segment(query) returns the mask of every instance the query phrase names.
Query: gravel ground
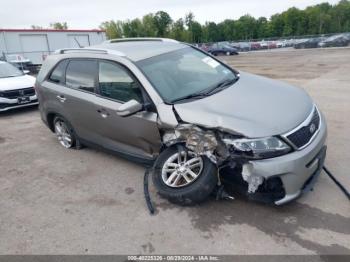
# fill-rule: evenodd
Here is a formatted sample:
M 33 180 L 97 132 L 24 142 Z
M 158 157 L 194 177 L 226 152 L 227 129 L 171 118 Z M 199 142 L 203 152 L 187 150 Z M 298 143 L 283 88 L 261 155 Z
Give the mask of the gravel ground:
M 212 200 L 198 207 L 186 208 L 174 206 L 159 198 L 152 187 L 151 193 L 158 210 L 156 216 L 149 216 L 143 197 L 143 167 L 106 153 L 88 148 L 79 151 L 63 149 L 56 141 L 55 137 L 41 122 L 38 111 L 34 108 L 0 114 L 0 254 L 350 254 L 350 203 L 326 175 L 321 176 L 315 190 L 290 205 L 279 207 L 272 207 L 248 201 L 239 197 L 235 200 L 218 202 Z M 307 90 L 328 118 L 329 132 L 327 165 L 345 186 L 350 189 L 349 171 L 350 123 L 349 119 L 350 105 L 350 49 L 298 50 L 247 53 L 232 57 L 221 58 L 237 69 L 262 75 L 296 84 Z

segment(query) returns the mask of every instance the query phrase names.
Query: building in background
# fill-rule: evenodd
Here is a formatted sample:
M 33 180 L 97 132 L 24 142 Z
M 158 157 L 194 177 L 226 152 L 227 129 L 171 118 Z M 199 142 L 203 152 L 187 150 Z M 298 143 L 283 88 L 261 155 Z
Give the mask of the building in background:
M 46 56 L 54 52 L 55 50 L 65 48 L 76 48 L 90 46 L 99 44 L 106 40 L 105 32 L 101 30 L 64 30 L 38 29 L 0 29 L 0 57 L 6 60 L 17 61 L 13 63 L 18 63 L 22 60 L 29 61 L 35 65 L 41 65 Z

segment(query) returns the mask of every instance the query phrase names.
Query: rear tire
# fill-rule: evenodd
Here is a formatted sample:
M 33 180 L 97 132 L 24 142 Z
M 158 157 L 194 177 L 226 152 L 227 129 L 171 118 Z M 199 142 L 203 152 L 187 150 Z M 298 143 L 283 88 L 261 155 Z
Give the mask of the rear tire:
M 74 131 L 72 127 L 67 120 L 60 116 L 56 116 L 53 121 L 53 125 L 55 133 L 59 142 L 64 148 L 69 149 L 75 147 L 77 140 Z
M 158 158 L 155 164 L 155 169 L 152 176 L 154 184 L 157 189 L 159 194 L 173 203 L 184 206 L 192 206 L 204 202 L 210 195 L 216 186 L 218 181 L 217 174 L 217 167 L 206 157 L 202 156 L 196 157 L 194 153 L 183 148 L 179 150 L 176 146 L 165 149 Z M 192 175 L 187 175 L 185 166 L 193 166 L 197 165 L 191 174 L 197 172 L 197 176 L 194 180 Z M 181 156 L 185 159 L 182 165 L 176 167 L 176 163 L 172 163 L 171 160 L 176 160 L 179 154 L 181 151 Z M 164 170 L 171 173 L 168 177 L 166 172 Z M 173 170 L 168 171 L 168 168 L 173 168 Z M 180 177 L 182 173 L 185 177 Z M 181 179 L 185 182 L 181 184 Z M 175 171 L 179 169 L 179 173 Z M 169 178 L 173 175 L 173 179 Z M 175 181 L 179 181 L 178 185 Z M 180 171 L 182 167 L 184 170 Z

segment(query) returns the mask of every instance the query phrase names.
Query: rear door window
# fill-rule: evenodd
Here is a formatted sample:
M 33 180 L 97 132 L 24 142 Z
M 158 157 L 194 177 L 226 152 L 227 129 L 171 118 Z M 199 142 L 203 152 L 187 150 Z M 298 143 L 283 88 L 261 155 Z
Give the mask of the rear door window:
M 95 92 L 96 81 L 97 77 L 97 60 L 90 60 L 78 59 L 76 60 L 71 60 L 67 66 L 66 75 L 66 86 L 71 88 L 93 93 Z
M 134 99 L 139 102 L 142 102 L 142 94 L 140 85 L 130 74 L 127 69 L 115 63 L 111 62 L 99 61 L 99 87 L 100 95 L 104 97 L 112 99 L 123 102 L 127 102 Z

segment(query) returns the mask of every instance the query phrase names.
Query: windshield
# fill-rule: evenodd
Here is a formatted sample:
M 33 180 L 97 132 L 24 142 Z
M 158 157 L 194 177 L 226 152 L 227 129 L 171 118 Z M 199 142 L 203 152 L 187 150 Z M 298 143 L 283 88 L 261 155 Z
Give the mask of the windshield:
M 188 97 L 192 95 L 207 91 L 211 89 L 224 81 L 236 79 L 236 75 L 232 70 L 205 54 L 191 47 L 187 47 L 182 49 L 171 52 L 137 62 L 137 64 L 147 77 L 161 96 L 166 102 L 171 103 L 184 97 Z
M 8 63 L 0 63 L 0 78 L 14 77 L 23 75 L 23 72 L 18 69 L 14 66 Z

